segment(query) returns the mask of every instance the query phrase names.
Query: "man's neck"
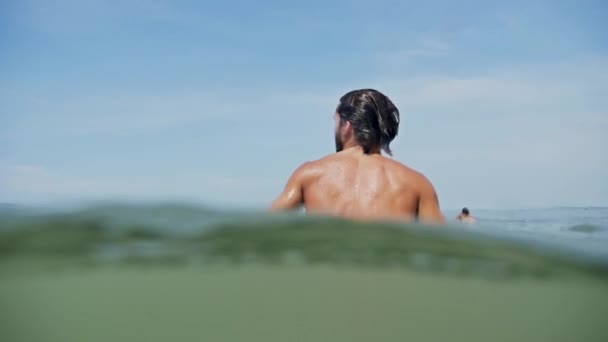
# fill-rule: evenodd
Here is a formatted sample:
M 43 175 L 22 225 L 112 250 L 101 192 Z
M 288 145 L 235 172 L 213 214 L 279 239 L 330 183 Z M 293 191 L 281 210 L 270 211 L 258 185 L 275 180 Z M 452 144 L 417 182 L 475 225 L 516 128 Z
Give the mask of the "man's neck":
M 357 151 L 363 153 L 364 151 L 363 147 L 359 145 L 355 142 L 347 142 L 349 143 L 345 143 L 343 147 L 343 151 Z M 367 152 L 369 153 L 366 154 L 370 155 L 374 154 L 381 155 L 381 151 L 380 148 L 374 148 Z

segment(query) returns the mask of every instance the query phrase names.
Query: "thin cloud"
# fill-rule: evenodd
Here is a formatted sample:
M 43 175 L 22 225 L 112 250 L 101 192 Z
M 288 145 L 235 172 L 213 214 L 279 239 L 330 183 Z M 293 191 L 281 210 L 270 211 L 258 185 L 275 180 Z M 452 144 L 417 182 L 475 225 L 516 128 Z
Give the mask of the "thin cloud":
M 382 65 L 400 65 L 407 64 L 418 59 L 438 57 L 449 55 L 452 46 L 443 38 L 439 35 L 427 34 L 419 34 L 417 37 L 404 43 L 401 40 L 391 41 L 388 48 L 382 49 L 373 54 L 372 62 Z
M 167 176 L 141 175 L 137 177 L 126 175 L 120 179 L 81 175 L 73 177 L 57 172 L 50 168 L 35 164 L 19 164 L 6 162 L 0 162 L 0 202 L 23 203 L 39 203 L 48 204 L 57 201 L 115 199 L 122 200 L 179 200 L 184 199 L 210 203 L 252 204 L 263 199 L 269 201 L 282 186 L 283 180 L 270 178 L 240 175 L 230 176 L 213 174 L 203 175 L 192 172 L 182 172 L 178 180 L 172 175 Z
M 494 105 L 498 108 L 506 106 L 526 106 L 544 104 L 550 106 L 554 103 L 566 102 L 578 104 L 585 101 L 590 103 L 600 96 L 596 93 L 606 86 L 605 72 L 599 69 L 595 77 L 591 78 L 576 75 L 572 77 L 555 80 L 554 74 L 565 72 L 557 69 L 548 72 L 546 79 L 539 74 L 519 75 L 508 72 L 498 73 L 491 75 L 472 77 L 429 76 L 410 79 L 396 80 L 394 78 L 381 80 L 373 83 L 383 86 L 398 101 L 404 106 L 411 107 L 418 107 L 437 108 L 457 105 L 461 107 L 470 104 L 474 107 Z M 569 66 L 574 69 L 578 66 Z

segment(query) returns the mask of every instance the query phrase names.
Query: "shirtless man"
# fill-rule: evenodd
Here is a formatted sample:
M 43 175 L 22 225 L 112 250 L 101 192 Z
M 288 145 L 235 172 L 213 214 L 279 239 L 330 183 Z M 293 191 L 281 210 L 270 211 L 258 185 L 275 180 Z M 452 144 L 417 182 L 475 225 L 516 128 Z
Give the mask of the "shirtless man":
M 271 205 L 270 210 L 275 211 L 295 209 L 304 206 L 308 213 L 337 216 L 357 220 L 390 220 L 407 221 L 415 219 L 427 223 L 444 223 L 445 219 L 441 213 L 436 192 L 433 186 L 425 176 L 392 159 L 382 156 L 381 151 L 391 156 L 390 142 L 397 136 L 399 125 L 399 111 L 389 98 L 374 89 L 363 89 L 349 92 L 342 97 L 334 115 L 336 152 L 318 160 L 306 162 L 299 166 L 290 177 L 283 191 Z
M 462 209 L 461 213 L 457 216 L 456 220 L 460 222 L 469 223 L 475 223 L 475 219 L 472 215 L 471 216 L 469 211 L 466 207 Z

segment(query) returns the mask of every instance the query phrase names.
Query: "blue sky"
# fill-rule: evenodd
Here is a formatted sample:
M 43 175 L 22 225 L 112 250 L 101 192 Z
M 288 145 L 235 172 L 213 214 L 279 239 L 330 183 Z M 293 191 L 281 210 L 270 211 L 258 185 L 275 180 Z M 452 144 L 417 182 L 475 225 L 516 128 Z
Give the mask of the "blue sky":
M 422 172 L 435 184 L 443 208 L 511 208 L 571 205 L 608 205 L 608 26 L 605 22 L 608 5 L 602 1 L 514 1 L 490 4 L 485 1 L 313 1 L 288 4 L 284 2 L 125 0 L 0 1 L 0 202 L 35 204 L 101 199 L 150 200 L 184 200 L 217 205 L 264 207 L 279 193 L 291 171 L 301 163 L 333 152 L 333 111 L 341 94 L 356 88 L 374 87 L 391 97 L 402 113 L 402 126 L 393 146 L 394 158 Z

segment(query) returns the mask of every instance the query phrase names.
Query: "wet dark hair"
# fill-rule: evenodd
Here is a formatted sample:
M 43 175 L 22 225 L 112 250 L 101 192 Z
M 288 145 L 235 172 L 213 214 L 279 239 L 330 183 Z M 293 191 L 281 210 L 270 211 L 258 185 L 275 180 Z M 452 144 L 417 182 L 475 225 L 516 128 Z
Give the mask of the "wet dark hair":
M 365 153 L 369 153 L 373 149 L 378 147 L 384 150 L 388 155 L 393 155 L 389 145 L 397 135 L 399 126 L 400 118 L 398 109 L 387 96 L 374 89 L 362 89 L 349 92 L 342 96 L 339 104 L 336 110 L 342 120 L 350 122 L 354 129 L 356 143 L 363 147 Z
M 468 207 L 467 209 L 466 207 L 462 209 L 462 214 L 467 215 L 469 215 L 469 212 Z

